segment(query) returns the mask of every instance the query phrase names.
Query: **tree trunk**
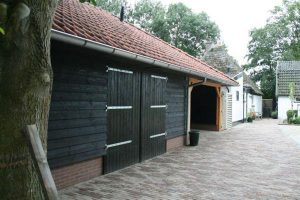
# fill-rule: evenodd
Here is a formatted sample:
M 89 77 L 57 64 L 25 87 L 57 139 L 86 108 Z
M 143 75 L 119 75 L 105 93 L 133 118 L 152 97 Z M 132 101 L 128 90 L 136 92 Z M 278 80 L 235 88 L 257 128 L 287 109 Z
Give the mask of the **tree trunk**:
M 37 125 L 44 148 L 46 151 L 48 118 L 52 80 L 52 72 L 50 58 L 50 33 L 53 17 L 57 2 L 57 0 L 24 0 L 6 1 L 0 0 L 0 27 L 3 27 L 6 32 L 4 36 L 0 35 L 0 181 L 0 193 L 1 199 L 44 199 L 41 184 L 38 179 L 37 174 L 29 154 L 28 144 L 22 131 L 26 125 L 33 124 Z

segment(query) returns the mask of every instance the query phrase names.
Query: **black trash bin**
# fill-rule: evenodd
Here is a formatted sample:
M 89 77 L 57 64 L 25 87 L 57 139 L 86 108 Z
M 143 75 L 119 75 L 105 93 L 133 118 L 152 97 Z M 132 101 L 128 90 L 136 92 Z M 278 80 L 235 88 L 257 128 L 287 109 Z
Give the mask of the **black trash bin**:
M 198 130 L 192 130 L 189 132 L 190 142 L 190 146 L 197 146 L 199 141 L 199 137 L 200 131 Z

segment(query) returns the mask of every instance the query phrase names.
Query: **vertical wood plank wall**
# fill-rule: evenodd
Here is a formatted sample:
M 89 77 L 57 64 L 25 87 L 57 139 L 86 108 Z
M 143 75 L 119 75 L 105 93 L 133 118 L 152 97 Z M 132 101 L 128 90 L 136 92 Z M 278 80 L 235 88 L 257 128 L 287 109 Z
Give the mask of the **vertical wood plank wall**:
M 107 102 L 107 75 L 105 66 L 94 59 L 87 57 L 82 57 L 75 53 L 72 55 L 72 51 L 68 52 L 60 51 L 60 47 L 52 52 L 52 62 L 54 74 L 54 79 L 49 117 L 48 140 L 48 161 L 51 168 L 55 168 L 98 157 L 105 154 L 104 147 L 106 143 L 107 129 L 107 124 L 106 120 L 107 114 L 105 110 Z
M 108 106 L 131 106 L 131 109 L 112 109 L 107 111 L 108 115 L 108 127 L 107 144 L 114 144 L 122 142 L 131 141 L 130 143 L 113 147 L 107 149 L 107 153 L 104 157 L 104 173 L 108 173 L 128 166 L 133 164 L 139 162 L 139 146 L 140 142 L 139 137 L 139 131 L 140 125 L 139 121 L 140 109 L 140 74 L 136 72 L 128 73 L 109 70 L 108 75 Z M 116 69 L 121 69 L 116 67 L 112 66 Z
M 166 91 L 166 102 L 168 105 L 167 113 L 166 118 L 166 129 L 168 134 L 166 139 L 170 139 L 179 136 L 184 135 L 186 131 L 187 124 L 187 103 L 188 99 L 187 92 L 187 86 L 188 84 L 184 76 L 169 75 L 168 78 L 167 86 Z
M 162 76 L 161 74 L 153 73 L 147 73 L 143 72 L 142 75 L 141 100 L 141 149 L 141 161 L 157 156 L 166 152 L 166 143 L 165 136 L 161 136 L 153 138 L 151 136 L 159 134 L 165 133 L 166 129 L 166 108 L 151 108 L 151 106 L 159 105 L 161 106 L 166 105 L 166 80 L 164 79 L 151 77 L 154 75 Z
M 96 52 L 86 50 L 82 48 L 74 47 L 53 42 L 52 47 L 52 62 L 54 74 L 54 80 L 49 120 L 48 141 L 48 160 L 50 167 L 55 169 L 104 156 L 108 130 L 106 106 L 108 103 L 108 73 L 106 72 L 107 58 L 102 57 L 103 55 Z M 171 139 L 184 135 L 186 130 L 187 104 L 187 86 L 188 84 L 184 75 L 177 75 L 166 73 L 162 73 L 168 77 L 164 92 L 163 102 L 157 103 L 166 103 L 168 106 L 165 116 L 165 129 L 168 134 L 166 139 Z M 139 69 L 135 79 L 134 90 L 134 98 L 139 100 L 141 88 L 139 82 L 142 79 L 139 73 L 146 70 Z M 137 109 L 133 111 L 136 118 L 132 120 L 139 123 L 140 119 L 140 101 L 136 103 Z M 134 132 L 140 131 L 140 127 L 134 126 Z M 109 60 L 108 63 L 112 64 L 115 61 Z M 120 67 L 119 61 L 115 64 Z M 121 66 L 126 68 L 126 63 Z

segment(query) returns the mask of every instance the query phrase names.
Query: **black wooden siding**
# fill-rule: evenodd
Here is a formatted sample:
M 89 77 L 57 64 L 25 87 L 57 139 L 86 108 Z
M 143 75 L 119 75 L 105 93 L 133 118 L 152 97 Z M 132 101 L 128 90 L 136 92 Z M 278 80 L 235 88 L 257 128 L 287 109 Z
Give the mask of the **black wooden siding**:
M 59 55 L 54 53 L 52 60 L 54 75 L 52 98 L 49 118 L 48 139 L 48 161 L 51 168 L 58 167 L 101 156 L 105 153 L 104 148 L 106 143 L 107 131 L 107 114 L 105 110 L 107 103 L 107 73 L 104 65 L 87 60 L 79 59 L 75 56 L 71 58 L 63 58 Z
M 51 168 L 54 168 L 75 163 L 104 155 L 105 155 L 104 147 L 106 143 L 108 131 L 106 105 L 108 105 L 108 74 L 106 71 L 106 64 L 126 67 L 127 65 L 137 69 L 140 72 L 144 71 L 141 64 L 131 64 L 115 58 L 105 57 L 96 52 L 55 42 L 52 42 L 52 64 L 54 72 L 54 81 L 49 120 L 48 145 L 48 160 Z M 184 75 L 173 75 L 168 73 L 164 73 L 168 78 L 166 89 L 166 96 L 165 100 L 168 105 L 166 112 L 166 123 L 167 139 L 173 138 L 185 134 L 187 114 L 187 82 Z M 136 108 L 135 115 L 135 120 L 140 124 L 140 110 Z M 140 84 L 134 84 L 136 95 L 140 95 Z M 135 126 L 135 131 L 140 131 Z M 135 97 L 140 99 L 140 96 Z
M 166 80 L 158 78 L 153 78 L 150 73 L 143 73 L 142 76 L 141 102 L 141 161 L 146 160 L 161 154 L 165 153 L 166 149 L 166 143 L 165 136 L 150 138 L 150 136 L 165 133 L 166 129 L 165 123 L 166 119 L 166 108 L 151 108 L 151 106 L 160 105 L 166 105 Z
M 168 134 L 167 137 L 169 139 L 179 136 L 184 135 L 186 131 L 186 122 L 187 114 L 186 116 L 187 106 L 187 82 L 185 78 L 185 76 L 180 76 L 168 75 L 168 76 L 166 99 L 168 107 L 167 111 L 166 120 L 166 129 Z
M 132 109 L 122 109 L 108 110 L 108 129 L 107 144 L 113 144 L 123 142 L 131 140 L 132 142 L 128 144 L 113 147 L 108 149 L 105 157 L 104 158 L 104 173 L 108 173 L 128 166 L 139 162 L 139 147 L 140 139 L 139 141 L 140 118 L 140 73 L 134 72 L 131 74 L 120 72 L 109 71 L 108 76 L 108 88 L 110 88 L 108 91 L 108 106 L 132 106 Z

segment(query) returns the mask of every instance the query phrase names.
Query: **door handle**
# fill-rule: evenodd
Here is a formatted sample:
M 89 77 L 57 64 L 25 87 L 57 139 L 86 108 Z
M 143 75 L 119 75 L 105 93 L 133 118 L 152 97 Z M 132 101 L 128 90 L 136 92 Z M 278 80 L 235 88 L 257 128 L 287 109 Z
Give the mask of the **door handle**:
M 158 137 L 165 136 L 167 135 L 167 132 L 162 133 L 153 135 L 150 136 L 150 139 Z
M 132 140 L 127 140 L 129 141 L 118 142 L 120 143 L 106 144 L 105 146 L 105 150 L 106 150 L 110 148 L 119 146 L 132 143 Z

